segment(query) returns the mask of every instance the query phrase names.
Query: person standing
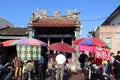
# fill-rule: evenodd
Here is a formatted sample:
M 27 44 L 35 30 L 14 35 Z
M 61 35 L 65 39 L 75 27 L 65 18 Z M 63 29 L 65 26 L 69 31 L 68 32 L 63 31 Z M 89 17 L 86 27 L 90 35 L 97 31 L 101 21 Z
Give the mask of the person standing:
M 113 67 L 118 68 L 120 69 L 120 51 L 118 51 L 116 56 L 115 59 L 114 64 L 116 65 Z
M 105 60 L 102 61 L 103 67 L 103 74 L 106 74 L 108 69 L 108 60 L 103 59 Z
M 17 56 L 15 56 L 13 60 L 14 65 L 15 69 L 15 77 L 14 75 L 15 78 L 20 77 L 21 77 L 22 73 L 22 64 L 20 60 L 19 61 Z
M 64 70 L 64 64 L 66 63 L 66 59 L 65 54 L 64 56 L 62 52 L 61 52 L 59 53 L 58 54 L 55 59 L 55 60 L 57 64 L 57 71 L 56 80 L 63 80 Z
M 114 57 L 114 53 L 110 53 L 110 60 L 108 60 L 108 73 L 111 77 L 113 74 L 113 63 L 115 59 Z
M 39 61 L 38 62 L 38 80 L 45 80 L 45 77 L 44 70 L 45 72 L 44 68 L 45 70 L 44 65 L 45 58 L 41 55 L 41 57 Z
M 119 80 L 120 78 L 119 73 L 120 75 L 120 51 L 118 51 L 114 61 L 114 78 L 117 80 Z
M 81 70 L 82 68 L 82 76 L 84 72 L 85 62 L 88 58 L 88 57 L 83 50 L 80 55 L 78 61 L 79 59 Z

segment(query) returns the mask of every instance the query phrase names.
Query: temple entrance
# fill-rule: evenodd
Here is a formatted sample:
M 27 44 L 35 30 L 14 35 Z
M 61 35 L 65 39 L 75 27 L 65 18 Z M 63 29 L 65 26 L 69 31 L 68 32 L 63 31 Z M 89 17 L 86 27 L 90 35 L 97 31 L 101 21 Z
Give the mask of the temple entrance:
M 61 42 L 61 38 L 50 38 L 50 44 L 57 42 Z

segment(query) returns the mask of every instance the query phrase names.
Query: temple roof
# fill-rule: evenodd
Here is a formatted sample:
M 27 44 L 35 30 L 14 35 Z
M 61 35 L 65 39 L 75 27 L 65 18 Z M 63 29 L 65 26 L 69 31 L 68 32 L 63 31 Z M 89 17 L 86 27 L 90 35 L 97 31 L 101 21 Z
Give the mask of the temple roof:
M 29 24 L 30 25 L 34 27 L 77 27 L 75 26 L 80 25 L 79 16 L 77 15 L 81 12 L 74 10 L 66 10 L 66 15 L 62 16 L 62 14 L 61 16 L 59 11 L 54 11 L 54 16 L 48 16 L 47 14 L 47 10 L 37 10 L 36 12 L 32 13 L 32 17 L 31 15 Z
M 35 27 L 76 27 L 74 26 L 81 24 L 79 22 L 75 22 L 72 20 L 64 20 L 60 19 L 62 20 L 52 19 L 42 19 L 37 22 L 29 23 L 31 25 Z

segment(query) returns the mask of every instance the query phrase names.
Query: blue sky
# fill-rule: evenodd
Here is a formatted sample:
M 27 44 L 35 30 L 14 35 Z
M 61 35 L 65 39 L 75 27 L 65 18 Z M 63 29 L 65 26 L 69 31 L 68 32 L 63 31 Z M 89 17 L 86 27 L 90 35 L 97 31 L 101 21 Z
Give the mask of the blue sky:
M 48 15 L 53 15 L 53 11 L 55 10 L 59 10 L 61 13 L 61 15 L 65 15 L 65 10 L 72 10 L 76 9 L 81 12 L 80 13 L 79 15 L 80 17 L 80 21 L 82 25 L 82 32 L 81 37 L 87 37 L 88 33 L 88 31 L 92 30 L 97 27 L 101 25 L 106 19 L 106 18 L 110 16 L 110 15 L 120 4 L 120 0 L 0 0 L 0 16 L 5 19 L 12 23 L 15 27 L 27 26 L 30 17 L 33 11 L 38 10 L 36 9 L 43 10 L 48 10 Z

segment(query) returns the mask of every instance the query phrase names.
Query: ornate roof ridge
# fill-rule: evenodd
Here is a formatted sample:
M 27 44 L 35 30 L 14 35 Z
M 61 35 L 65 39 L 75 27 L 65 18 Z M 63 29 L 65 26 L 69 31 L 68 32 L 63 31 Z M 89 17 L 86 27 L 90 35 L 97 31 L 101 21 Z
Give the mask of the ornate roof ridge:
M 55 20 L 53 19 L 58 20 L 72 20 L 76 22 L 77 22 L 81 21 L 79 19 L 78 13 L 79 15 L 80 12 L 76 10 L 66 10 L 66 15 L 62 16 L 60 16 L 60 11 L 56 10 L 55 12 L 54 10 L 54 16 L 48 16 L 47 14 L 47 10 L 38 10 L 35 12 L 33 12 L 30 18 L 30 23 L 33 22 L 40 21 L 38 20 L 44 19 Z

